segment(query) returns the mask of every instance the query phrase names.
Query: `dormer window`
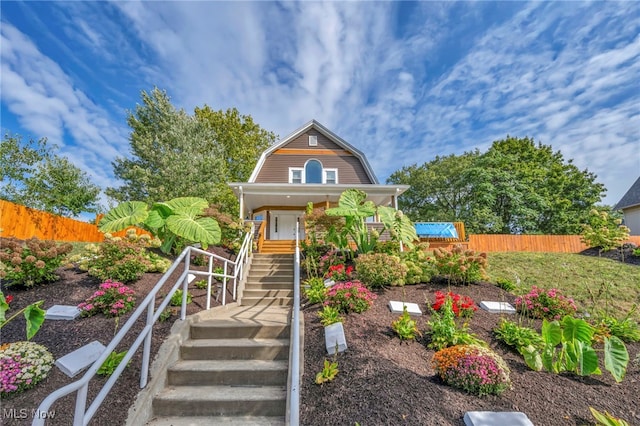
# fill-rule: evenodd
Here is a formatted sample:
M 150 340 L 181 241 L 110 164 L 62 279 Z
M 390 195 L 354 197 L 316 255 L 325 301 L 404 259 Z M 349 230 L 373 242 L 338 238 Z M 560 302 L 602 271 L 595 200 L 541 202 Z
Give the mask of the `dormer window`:
M 334 168 L 324 168 L 321 162 L 314 159 L 312 159 L 307 161 L 303 167 L 289 167 L 289 183 L 300 184 L 300 183 L 317 184 L 338 184 L 338 169 Z
M 309 135 L 308 144 L 309 146 L 313 146 L 313 147 L 317 146 L 317 135 Z

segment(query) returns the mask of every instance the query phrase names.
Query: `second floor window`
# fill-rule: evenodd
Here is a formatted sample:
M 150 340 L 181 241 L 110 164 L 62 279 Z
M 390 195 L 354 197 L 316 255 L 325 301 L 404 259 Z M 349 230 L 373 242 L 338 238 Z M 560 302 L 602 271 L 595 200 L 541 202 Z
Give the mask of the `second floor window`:
M 323 168 L 322 162 L 312 159 L 307 161 L 303 167 L 289 167 L 289 183 L 307 183 L 312 184 L 316 183 L 321 184 L 338 184 L 338 170 L 335 168 Z

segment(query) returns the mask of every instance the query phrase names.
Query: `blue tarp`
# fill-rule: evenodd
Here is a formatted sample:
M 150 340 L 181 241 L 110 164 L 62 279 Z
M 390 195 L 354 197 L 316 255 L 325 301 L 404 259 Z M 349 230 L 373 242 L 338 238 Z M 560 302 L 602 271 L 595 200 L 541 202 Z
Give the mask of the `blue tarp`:
M 419 222 L 415 223 L 415 227 L 418 237 L 429 238 L 458 238 L 457 231 L 453 223 L 447 222 Z

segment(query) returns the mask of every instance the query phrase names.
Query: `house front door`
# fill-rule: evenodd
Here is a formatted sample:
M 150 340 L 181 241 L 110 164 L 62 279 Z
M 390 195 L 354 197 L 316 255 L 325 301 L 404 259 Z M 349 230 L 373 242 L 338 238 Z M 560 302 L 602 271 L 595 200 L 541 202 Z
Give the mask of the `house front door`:
M 294 213 L 290 212 L 286 213 L 277 212 L 273 212 L 271 216 L 270 227 L 270 239 L 275 240 L 294 240 L 297 220 L 302 215 L 299 213 Z M 299 238 L 303 238 L 303 229 L 300 229 L 301 234 Z

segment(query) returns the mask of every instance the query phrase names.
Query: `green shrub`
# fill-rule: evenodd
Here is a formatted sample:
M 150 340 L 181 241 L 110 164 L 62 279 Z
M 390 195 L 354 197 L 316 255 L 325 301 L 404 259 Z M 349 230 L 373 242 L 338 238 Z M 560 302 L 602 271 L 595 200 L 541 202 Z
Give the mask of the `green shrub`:
M 403 314 L 396 320 L 392 322 L 392 327 L 401 340 L 415 340 L 416 336 L 421 334 L 417 327 L 416 321 L 412 320 L 409 314 L 406 306 L 403 306 Z
M 635 342 L 640 341 L 640 327 L 636 321 L 632 317 L 639 305 L 634 305 L 624 318 L 618 319 L 612 316 L 604 314 L 599 317 L 593 324 L 596 329 L 596 334 L 603 337 L 610 336 L 615 336 L 625 342 Z
M 66 255 L 73 250 L 73 246 L 69 244 L 57 245 L 55 241 L 41 240 L 34 238 L 24 241 L 13 238 L 0 238 L 0 278 L 6 281 L 7 288 L 14 285 L 29 287 L 55 281 L 59 278 L 55 272 L 65 259 Z
M 494 329 L 494 334 L 497 339 L 514 348 L 519 352 L 522 353 L 522 349 L 530 345 L 539 350 L 541 350 L 544 346 L 544 341 L 541 335 L 535 330 L 531 328 L 521 326 L 514 322 L 502 318 L 498 327 Z
M 511 387 L 509 375 L 510 371 L 506 363 L 498 354 L 487 348 L 475 345 L 457 345 L 437 351 L 433 358 L 433 366 L 440 378 L 447 384 L 478 396 L 494 394 L 499 395 Z
M 589 214 L 588 223 L 584 224 L 581 236 L 581 241 L 590 247 L 597 247 L 604 252 L 620 246 L 629 236 L 629 228 L 621 224 L 622 220 L 614 215 L 609 214 L 609 212 L 602 210 L 592 209 Z
M 411 250 L 405 251 L 400 254 L 403 263 L 407 268 L 407 274 L 405 280 L 406 284 L 428 283 L 436 273 L 435 263 L 433 257 L 427 252 L 428 248 L 428 243 L 420 243 Z
M 430 342 L 427 347 L 438 350 L 448 347 L 463 344 L 476 344 L 484 346 L 487 344 L 468 332 L 467 322 L 460 325 L 456 324 L 456 316 L 454 312 L 451 298 L 447 297 L 444 303 L 438 311 L 433 311 L 431 318 L 427 323 L 430 328 Z
M 391 256 L 383 253 L 375 253 L 371 254 L 362 254 L 355 259 L 357 278 L 370 288 L 379 288 L 387 285 L 396 286 L 400 286 L 404 285 L 407 272 L 406 266 L 402 264 L 399 257 L 395 256 Z
M 325 286 L 322 278 L 315 277 L 307 280 L 303 283 L 303 291 L 304 295 L 308 300 L 309 304 L 321 303 L 325 301 L 327 290 Z
M 206 289 L 208 286 L 208 282 L 206 279 L 202 279 L 194 282 L 194 286 L 199 289 Z
M 330 306 L 335 308 L 340 312 L 347 314 L 351 312 L 361 313 L 369 309 L 372 305 L 377 296 L 370 291 L 360 282 L 356 281 L 352 282 L 340 282 L 331 287 L 327 292 L 325 306 Z
M 318 315 L 323 326 L 328 326 L 332 324 L 337 323 L 343 321 L 337 308 L 330 306 L 324 306 L 322 311 L 318 311 Z
M 395 241 L 378 241 L 374 249 L 374 253 L 383 253 L 394 256 L 397 256 L 401 255 L 399 242 Z
M 112 237 L 107 234 L 105 241 L 98 246 L 87 245 L 83 253 L 69 259 L 78 263 L 79 269 L 88 271 L 89 275 L 94 276 L 102 280 L 110 279 L 126 283 L 137 281 L 146 272 L 166 272 L 171 265 L 170 261 L 145 248 L 158 244 L 146 234 L 138 236 L 134 233 L 128 233 L 125 238 Z
M 500 288 L 508 292 L 511 292 L 517 289 L 517 284 L 514 282 L 508 279 L 498 278 L 496 281 L 496 285 Z
M 170 304 L 173 306 L 181 306 L 182 304 L 183 291 L 179 289 L 178 288 L 171 298 Z M 188 304 L 192 303 L 192 297 L 191 293 L 187 291 L 186 302 Z
M 472 250 L 464 250 L 462 246 L 457 245 L 449 251 L 442 248 L 435 248 L 434 253 L 437 273 L 446 277 L 453 284 L 460 284 L 467 285 L 487 278 L 486 270 L 487 266 L 487 258 L 486 253 L 477 254 Z
M 105 359 L 104 362 L 97 371 L 96 374 L 104 376 L 111 376 L 115 371 L 127 353 L 127 351 L 118 352 L 114 351 Z

